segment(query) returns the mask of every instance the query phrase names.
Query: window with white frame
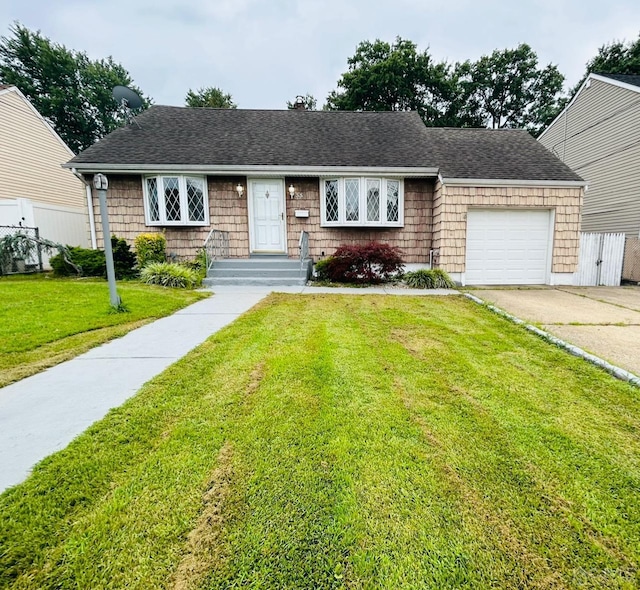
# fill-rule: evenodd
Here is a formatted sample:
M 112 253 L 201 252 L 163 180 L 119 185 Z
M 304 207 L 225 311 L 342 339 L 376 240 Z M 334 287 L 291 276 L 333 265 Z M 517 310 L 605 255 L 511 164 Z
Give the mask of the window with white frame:
M 143 178 L 144 203 L 146 224 L 154 226 L 175 225 L 181 226 L 186 225 L 201 226 L 209 224 L 209 213 L 206 178 L 197 176 L 168 175 L 164 176 L 147 176 Z
M 403 182 L 399 179 L 362 177 L 352 178 L 333 178 L 321 179 L 320 183 L 322 219 L 320 223 L 324 226 L 379 226 L 399 227 L 403 226 Z

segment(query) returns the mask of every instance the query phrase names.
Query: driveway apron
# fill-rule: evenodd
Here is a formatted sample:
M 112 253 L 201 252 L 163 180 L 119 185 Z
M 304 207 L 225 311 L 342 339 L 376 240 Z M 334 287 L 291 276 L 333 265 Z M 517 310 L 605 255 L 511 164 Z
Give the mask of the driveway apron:
M 476 296 L 528 322 L 536 325 L 560 338 L 635 374 L 640 376 L 640 287 L 560 287 L 551 289 L 480 289 L 472 291 Z

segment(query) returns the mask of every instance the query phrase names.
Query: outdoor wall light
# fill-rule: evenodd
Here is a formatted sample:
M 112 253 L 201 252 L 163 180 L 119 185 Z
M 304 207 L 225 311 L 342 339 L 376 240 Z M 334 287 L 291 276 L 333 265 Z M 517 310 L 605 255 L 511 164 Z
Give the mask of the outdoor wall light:
M 239 182 L 235 188 L 239 198 L 242 198 L 244 190 L 244 188 L 242 184 L 240 183 Z
M 291 199 L 298 199 L 303 198 L 303 194 L 301 193 L 296 193 L 295 188 L 293 184 L 291 184 L 288 189 L 289 194 Z

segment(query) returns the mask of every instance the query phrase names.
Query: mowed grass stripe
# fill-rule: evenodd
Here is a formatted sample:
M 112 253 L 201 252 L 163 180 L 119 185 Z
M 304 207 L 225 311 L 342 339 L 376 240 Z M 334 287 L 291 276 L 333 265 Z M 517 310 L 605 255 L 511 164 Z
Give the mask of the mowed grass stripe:
M 323 588 L 581 587 L 595 579 L 597 587 L 633 587 L 638 584 L 639 511 L 638 431 L 640 410 L 637 391 L 460 298 L 401 298 L 366 296 L 303 297 L 274 295 L 144 388 L 140 394 L 42 466 L 28 482 L 1 497 L 0 581 L 22 588 L 85 587 L 128 588 L 319 587 Z M 207 510 L 215 514 L 207 535 Z

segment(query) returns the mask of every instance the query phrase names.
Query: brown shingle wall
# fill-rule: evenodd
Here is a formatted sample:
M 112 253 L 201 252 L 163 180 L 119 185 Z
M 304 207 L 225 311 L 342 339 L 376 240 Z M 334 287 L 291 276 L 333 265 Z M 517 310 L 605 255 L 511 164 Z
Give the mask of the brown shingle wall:
M 211 228 L 221 229 L 230 232 L 230 256 L 235 257 L 247 257 L 249 252 L 247 204 L 246 195 L 241 199 L 237 197 L 235 187 L 239 180 L 244 185 L 246 194 L 246 179 L 236 177 L 208 177 L 209 207 L 211 227 L 159 227 L 145 225 L 143 202 L 142 177 L 138 175 L 109 175 L 108 205 L 110 229 L 112 234 L 124 239 L 132 246 L 136 236 L 141 233 L 164 231 L 167 242 L 167 254 L 182 258 L 193 258 L 202 246 Z M 103 246 L 98 196 L 94 188 L 93 201 L 99 249 Z
M 433 181 L 421 179 L 406 179 L 404 183 L 404 227 L 383 229 L 377 228 L 336 228 L 320 227 L 320 186 L 318 178 L 285 178 L 286 187 L 293 183 L 297 193 L 301 194 L 303 198 L 289 199 L 287 190 L 287 226 L 288 252 L 290 257 L 297 257 L 299 253 L 298 242 L 301 230 L 309 232 L 310 254 L 316 261 L 323 255 L 330 255 L 342 244 L 362 244 L 374 240 L 397 246 L 403 251 L 405 262 L 428 262 L 432 232 L 431 213 L 433 201 Z M 295 218 L 295 209 L 309 210 L 309 218 Z
M 218 229 L 229 232 L 230 251 L 229 255 L 233 258 L 247 258 L 249 254 L 249 228 L 248 224 L 247 183 L 245 177 L 208 177 L 211 228 Z M 245 188 L 242 198 L 238 197 L 235 186 L 239 183 Z M 206 228 L 207 234 L 210 228 Z
M 469 207 L 485 208 L 541 208 L 555 211 L 555 221 L 552 263 L 552 273 L 571 273 L 577 270 L 579 244 L 580 216 L 583 188 L 513 187 L 475 187 L 447 185 L 440 190 L 437 186 L 434 213 L 434 246 L 440 250 L 440 266 L 447 271 L 453 273 L 465 272 L 467 211 Z
M 404 228 L 320 228 L 319 178 L 287 178 L 285 182 L 288 253 L 291 258 L 299 255 L 298 240 L 302 229 L 309 233 L 311 256 L 317 260 L 324 254 L 329 256 L 341 244 L 365 243 L 374 240 L 401 247 L 406 262 L 428 262 L 431 245 L 432 229 L 433 181 L 418 179 L 406 179 L 404 185 Z M 167 242 L 167 253 L 182 258 L 192 258 L 203 244 L 211 228 L 229 231 L 231 257 L 246 258 L 249 254 L 249 235 L 246 181 L 245 177 L 208 177 L 209 207 L 211 227 L 158 227 L 145 225 L 143 202 L 142 177 L 138 175 L 110 175 L 108 197 L 109 217 L 111 233 L 125 239 L 132 245 L 135 238 L 139 233 L 164 231 Z M 98 198 L 94 190 L 94 211 L 96 218 L 98 247 L 103 248 Z M 290 199 L 286 189 L 292 183 L 301 199 Z M 295 218 L 295 209 L 309 210 L 309 218 Z M 235 188 L 240 181 L 246 189 L 242 198 L 238 198 Z

